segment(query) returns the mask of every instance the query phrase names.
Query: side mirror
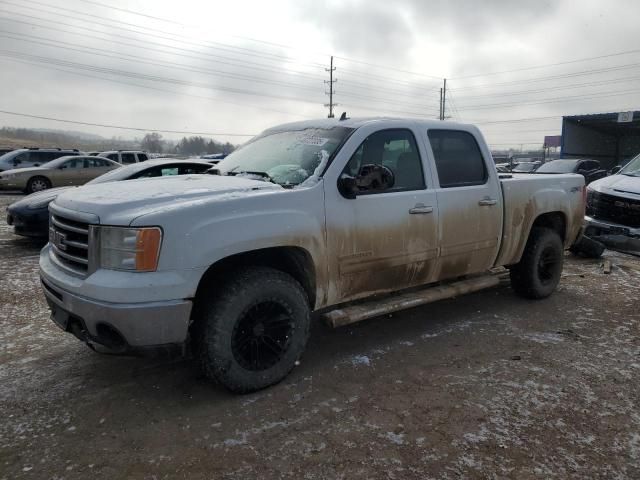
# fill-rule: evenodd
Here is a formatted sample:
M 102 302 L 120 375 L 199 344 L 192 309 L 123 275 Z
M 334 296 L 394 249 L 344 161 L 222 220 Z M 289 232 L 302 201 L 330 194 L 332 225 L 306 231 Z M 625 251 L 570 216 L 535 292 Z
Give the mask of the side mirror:
M 342 196 L 348 199 L 356 199 L 356 192 L 358 191 L 356 178 L 346 174 L 342 174 L 338 181 L 338 189 Z
M 623 168 L 619 165 L 615 166 L 611 169 L 611 174 L 613 175 L 619 173 L 619 171 Z
M 380 191 L 389 189 L 393 187 L 395 182 L 395 177 L 392 171 L 386 166 L 375 164 L 366 164 L 361 167 L 357 180 L 357 186 L 360 190 L 369 191 Z

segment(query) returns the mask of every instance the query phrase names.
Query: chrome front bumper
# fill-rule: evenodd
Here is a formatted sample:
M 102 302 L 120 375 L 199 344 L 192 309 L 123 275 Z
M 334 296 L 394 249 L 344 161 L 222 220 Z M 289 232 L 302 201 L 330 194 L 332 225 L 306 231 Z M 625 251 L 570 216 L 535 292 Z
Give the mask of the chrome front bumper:
M 113 350 L 126 351 L 134 348 L 182 344 L 187 340 L 189 322 L 192 305 L 191 300 L 177 300 L 127 304 L 100 302 L 72 294 L 58 287 L 41 276 L 43 290 L 51 311 L 51 318 L 61 329 L 74 334 L 88 343 L 98 343 Z

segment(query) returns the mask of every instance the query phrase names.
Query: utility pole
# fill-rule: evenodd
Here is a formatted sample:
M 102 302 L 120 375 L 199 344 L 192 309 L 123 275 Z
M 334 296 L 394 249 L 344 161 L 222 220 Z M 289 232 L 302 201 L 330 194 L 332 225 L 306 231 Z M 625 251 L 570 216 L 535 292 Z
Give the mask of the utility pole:
M 329 108 L 328 118 L 334 118 L 333 108 L 338 105 L 333 103 L 334 88 L 334 84 L 338 81 L 333 79 L 333 72 L 337 69 L 333 65 L 334 56 L 331 56 L 330 63 L 330 68 L 324 70 L 328 72 L 330 77 L 328 81 L 324 81 L 324 83 L 329 85 L 329 92 L 324 93 L 329 95 L 329 104 L 325 104 L 324 106 Z
M 442 98 L 441 103 L 441 120 L 445 120 L 446 118 L 446 92 L 447 78 L 443 79 L 443 86 L 441 98 Z
M 443 90 L 444 89 L 440 88 L 440 92 L 439 109 L 439 115 L 438 119 L 441 120 L 443 120 L 443 112 L 442 108 L 443 104 Z

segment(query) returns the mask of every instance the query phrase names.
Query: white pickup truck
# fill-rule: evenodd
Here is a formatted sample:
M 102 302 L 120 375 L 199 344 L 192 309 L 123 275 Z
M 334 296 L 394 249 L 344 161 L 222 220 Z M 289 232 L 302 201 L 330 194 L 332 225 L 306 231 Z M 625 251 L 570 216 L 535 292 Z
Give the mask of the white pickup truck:
M 531 299 L 550 296 L 560 280 L 564 252 L 580 235 L 585 206 L 584 178 L 579 175 L 498 176 L 485 141 L 477 127 L 447 122 L 397 119 L 330 119 L 287 124 L 266 130 L 219 163 L 213 173 L 84 186 L 61 194 L 50 206 L 50 241 L 40 254 L 41 280 L 55 323 L 90 344 L 125 353 L 151 347 L 192 346 L 207 375 L 235 392 L 249 392 L 276 383 L 287 375 L 301 357 L 309 334 L 311 312 L 320 312 L 335 326 L 495 285 L 495 275 L 487 274 L 496 267 L 507 266 L 514 291 Z

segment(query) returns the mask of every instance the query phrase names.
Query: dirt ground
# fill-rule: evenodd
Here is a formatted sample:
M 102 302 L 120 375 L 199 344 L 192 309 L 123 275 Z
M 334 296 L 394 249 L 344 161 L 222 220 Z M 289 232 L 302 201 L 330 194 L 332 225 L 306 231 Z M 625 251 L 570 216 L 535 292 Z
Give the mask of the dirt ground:
M 4 220 L 4 207 L 18 197 L 0 193 L 0 479 L 99 479 L 338 478 L 444 479 L 465 478 L 640 478 L 640 300 L 640 259 L 610 252 L 611 274 L 602 273 L 601 262 L 567 256 L 561 287 L 551 298 L 541 301 L 524 301 L 505 286 L 332 331 L 317 321 L 308 349 L 299 366 L 282 384 L 252 395 L 234 396 L 205 381 L 191 362 L 120 357 L 97 354 L 52 324 L 38 283 L 37 268 L 39 245 L 14 236 Z

